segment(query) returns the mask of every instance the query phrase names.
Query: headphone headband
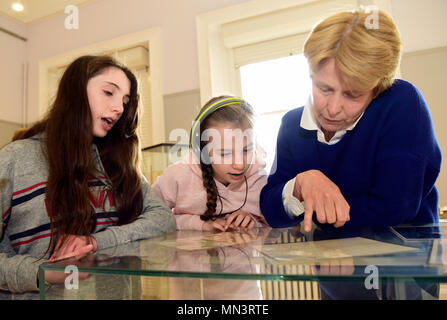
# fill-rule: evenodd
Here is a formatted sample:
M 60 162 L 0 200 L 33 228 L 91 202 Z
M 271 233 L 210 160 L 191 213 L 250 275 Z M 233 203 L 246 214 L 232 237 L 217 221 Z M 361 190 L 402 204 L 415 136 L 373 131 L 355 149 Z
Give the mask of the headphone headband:
M 191 128 L 190 145 L 194 152 L 200 160 L 200 152 L 201 154 L 200 145 L 200 124 L 211 114 L 215 111 L 223 107 L 236 104 L 242 104 L 249 105 L 246 101 L 240 98 L 236 97 L 226 97 L 218 100 L 214 102 L 199 114 L 195 120 L 192 129 Z

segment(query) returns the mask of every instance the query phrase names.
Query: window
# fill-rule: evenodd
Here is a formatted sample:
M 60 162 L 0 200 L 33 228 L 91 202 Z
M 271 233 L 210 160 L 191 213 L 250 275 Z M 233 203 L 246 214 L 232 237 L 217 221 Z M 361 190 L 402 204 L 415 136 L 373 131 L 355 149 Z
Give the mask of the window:
M 252 105 L 258 116 L 256 128 L 258 142 L 267 153 L 267 169 L 269 172 L 274 160 L 277 134 L 281 123 L 282 116 L 288 111 L 294 108 L 302 106 L 306 103 L 311 91 L 311 84 L 307 62 L 303 55 L 299 54 L 250 64 L 240 67 L 242 97 Z

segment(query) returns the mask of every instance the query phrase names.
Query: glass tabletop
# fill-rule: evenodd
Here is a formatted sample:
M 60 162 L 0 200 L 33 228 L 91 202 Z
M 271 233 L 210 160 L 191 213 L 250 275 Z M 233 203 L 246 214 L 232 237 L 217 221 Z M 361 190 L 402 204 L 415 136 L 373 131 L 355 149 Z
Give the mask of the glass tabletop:
M 363 287 L 368 281 L 372 286 L 377 279 L 383 282 L 403 282 L 414 281 L 427 284 L 447 282 L 447 276 L 445 250 L 447 235 L 447 223 L 442 221 L 435 225 L 408 225 L 390 228 L 364 228 L 358 229 L 323 227 L 314 227 L 311 232 L 305 233 L 298 227 L 281 229 L 259 228 L 244 232 L 238 231 L 219 233 L 191 231 L 179 231 L 155 238 L 143 240 L 99 251 L 74 262 L 70 260 L 42 264 L 39 270 L 40 288 L 41 297 L 45 297 L 45 271 L 69 272 L 75 270 L 80 273 L 101 276 L 103 280 L 113 276 L 135 276 L 146 277 L 230 280 L 315 281 L 321 283 L 361 283 Z

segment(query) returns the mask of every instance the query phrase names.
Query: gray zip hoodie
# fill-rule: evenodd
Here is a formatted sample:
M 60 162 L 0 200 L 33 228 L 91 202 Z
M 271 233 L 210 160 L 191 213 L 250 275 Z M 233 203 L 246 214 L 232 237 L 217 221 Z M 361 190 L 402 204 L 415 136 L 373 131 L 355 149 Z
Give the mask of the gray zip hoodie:
M 0 213 L 1 217 L 0 240 L 0 291 L 14 293 L 38 291 L 36 278 L 39 265 L 47 261 L 49 253 L 40 259 L 48 247 L 50 238 L 50 224 L 45 201 L 45 189 L 48 176 L 48 167 L 43 148 L 43 135 L 39 134 L 31 138 L 12 142 L 0 150 Z M 98 250 L 175 231 L 176 227 L 175 220 L 171 212 L 151 189 L 147 181 L 143 178 L 142 186 L 143 198 L 143 210 L 138 219 L 127 225 L 117 226 L 118 218 L 110 182 L 104 169 L 96 145 L 92 145 L 96 169 L 100 173 L 89 181 L 90 201 L 96 213 L 96 226 L 93 233 L 98 245 Z

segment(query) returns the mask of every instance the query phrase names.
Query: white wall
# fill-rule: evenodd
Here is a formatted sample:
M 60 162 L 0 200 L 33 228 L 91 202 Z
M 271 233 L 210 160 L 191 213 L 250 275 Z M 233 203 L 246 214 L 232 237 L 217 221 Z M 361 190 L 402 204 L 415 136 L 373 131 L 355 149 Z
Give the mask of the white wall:
M 445 160 L 447 153 L 447 127 L 445 124 L 447 117 L 447 112 L 444 93 L 446 85 L 445 76 L 447 72 L 447 45 L 446 47 L 414 52 L 403 56 L 401 65 L 402 77 L 415 85 L 422 93 L 430 109 L 434 124 L 436 134 L 444 159 L 440 174 L 436 184 L 440 193 L 440 206 L 447 209 L 447 163 Z
M 418 51 L 427 49 L 447 46 L 447 0 L 391 0 L 392 8 L 392 14 L 401 33 L 401 37 L 403 45 L 403 52 L 409 52 Z
M 99 0 L 79 7 L 79 30 L 68 30 L 63 26 L 66 15 L 62 13 L 28 26 L 28 53 L 30 84 L 29 95 L 29 118 L 31 122 L 38 118 L 38 64 L 39 60 L 81 47 L 145 29 L 158 26 L 162 28 L 163 54 L 163 94 L 167 94 L 199 88 L 195 27 L 195 18 L 197 14 L 236 4 L 248 0 L 112 0 Z
M 0 31 L 0 95 L 1 99 L 0 106 L 0 120 L 16 123 L 22 122 L 22 116 L 23 76 L 23 69 L 26 58 L 26 51 L 27 43 L 6 33 Z M 0 27 L 14 33 L 26 38 L 27 34 L 25 25 L 8 18 L 4 16 L 0 16 Z
M 444 157 L 441 168 L 441 172 L 436 184 L 440 193 L 440 207 L 447 207 L 447 163 L 445 159 L 447 148 L 447 131 L 445 125 L 446 116 L 445 99 L 443 95 L 446 85 L 445 76 L 447 72 L 446 54 L 447 40 L 447 0 L 392 0 L 392 14 L 401 33 L 404 53 L 402 57 L 401 70 L 401 76 L 418 87 L 428 104 L 433 120 L 438 141 Z

